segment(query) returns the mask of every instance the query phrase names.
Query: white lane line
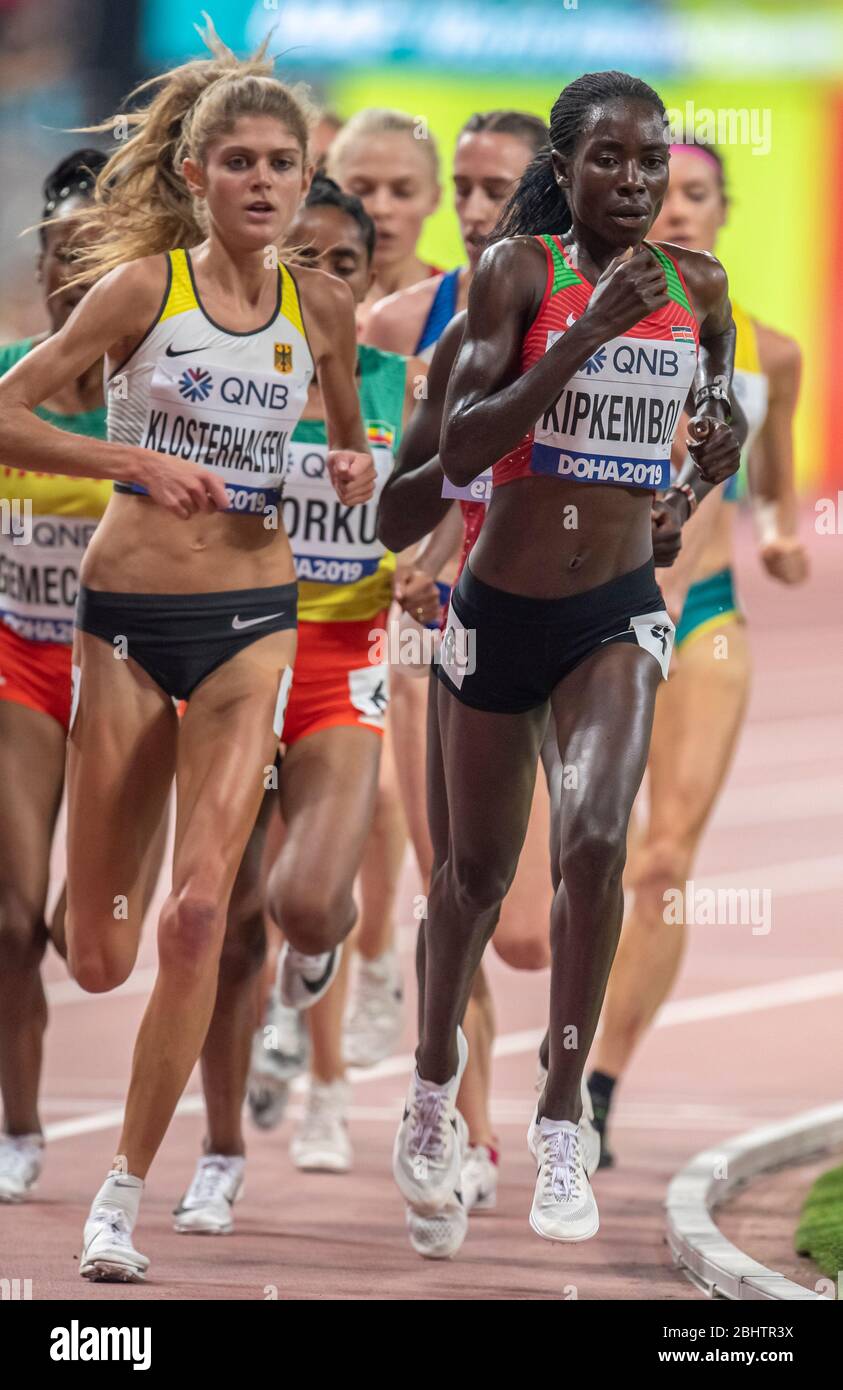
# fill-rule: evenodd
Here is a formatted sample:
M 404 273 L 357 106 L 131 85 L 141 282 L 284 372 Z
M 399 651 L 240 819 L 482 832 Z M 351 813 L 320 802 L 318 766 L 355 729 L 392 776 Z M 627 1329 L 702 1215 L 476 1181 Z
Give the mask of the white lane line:
M 655 1019 L 654 1026 L 660 1028 L 754 1012 L 784 1005 L 843 995 L 843 969 L 671 1002 L 664 1006 Z M 118 1126 L 122 1120 L 122 1108 L 117 1107 L 95 1114 L 71 1119 L 46 1126 L 45 1137 L 51 1141 Z M 410 1053 L 391 1057 L 369 1069 L 350 1068 L 348 1075 L 351 1082 L 358 1084 L 392 1076 L 408 1077 L 414 1059 Z M 536 1051 L 543 1035 L 543 1029 L 531 1029 L 503 1035 L 495 1040 L 494 1057 L 513 1056 Z M 181 1099 L 175 1114 L 195 1114 L 203 1112 L 202 1096 L 189 1094 Z M 306 1078 L 300 1077 L 293 1085 L 292 1090 L 299 1093 L 307 1087 Z
M 662 1007 L 653 1024 L 657 1028 L 755 1012 L 784 1005 L 830 998 L 843 994 L 843 969 L 790 978 L 761 985 L 745 987 L 706 996 L 673 1001 Z
M 770 1117 L 725 1106 L 670 1106 L 642 1103 L 625 1103 L 612 1110 L 615 1128 L 636 1129 L 682 1130 L 686 1129 L 710 1131 L 713 1125 L 739 1125 L 771 1122 Z M 88 1122 L 82 1119 L 48 1125 L 45 1129 L 45 1138 L 50 1141 L 118 1126 L 122 1120 L 122 1108 L 118 1107 L 90 1117 Z M 501 1126 L 524 1127 L 529 1117 L 531 1098 L 491 1100 L 492 1121 Z M 395 1123 L 402 1111 L 403 1098 L 396 1096 L 392 1103 L 380 1105 L 351 1105 L 347 1113 L 350 1121 Z M 175 1113 L 180 1116 L 204 1114 L 204 1103 L 201 1094 L 191 1094 L 182 1098 Z M 285 1119 L 298 1120 L 305 1116 L 305 1106 L 293 1103 L 285 1113 Z
M 766 783 L 757 787 L 732 787 L 727 796 L 717 807 L 711 823 L 714 828 L 737 827 L 744 829 L 749 826 L 824 818 L 843 814 L 843 777 L 838 776 L 788 782 Z
M 828 856 L 770 863 L 746 869 L 722 870 L 717 873 L 693 878 L 696 888 L 712 888 L 755 887 L 770 890 L 777 900 L 789 897 L 804 897 L 814 893 L 825 892 L 843 886 L 843 853 Z

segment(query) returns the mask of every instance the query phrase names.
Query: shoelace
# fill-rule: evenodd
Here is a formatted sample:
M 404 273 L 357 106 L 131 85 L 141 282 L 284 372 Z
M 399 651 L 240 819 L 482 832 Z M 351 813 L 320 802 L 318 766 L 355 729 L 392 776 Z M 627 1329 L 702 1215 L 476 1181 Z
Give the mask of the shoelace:
M 229 1175 L 229 1167 L 218 1159 L 212 1159 L 201 1163 L 185 1199 L 185 1204 L 203 1204 L 216 1198 L 219 1194 L 220 1189 Z
M 92 1215 L 93 1220 L 107 1225 L 111 1233 L 113 1244 L 131 1249 L 131 1235 L 125 1213 L 119 1209 L 111 1207 L 102 1207 L 94 1211 Z
M 543 1162 L 544 1174 L 544 1183 L 546 1192 L 558 1201 L 567 1201 L 579 1199 L 582 1195 L 581 1167 L 578 1136 L 567 1131 L 556 1131 L 548 1135 L 544 1135 L 545 1153 Z
M 37 1161 L 38 1148 L 29 1141 L 16 1137 L 6 1137 L 0 1146 L 0 1175 L 22 1180 L 26 1180 L 30 1166 Z
M 416 1090 L 411 1107 L 411 1119 L 410 1152 L 414 1155 L 423 1155 L 434 1160 L 441 1158 L 444 1149 L 445 1133 L 446 1098 L 443 1093 Z

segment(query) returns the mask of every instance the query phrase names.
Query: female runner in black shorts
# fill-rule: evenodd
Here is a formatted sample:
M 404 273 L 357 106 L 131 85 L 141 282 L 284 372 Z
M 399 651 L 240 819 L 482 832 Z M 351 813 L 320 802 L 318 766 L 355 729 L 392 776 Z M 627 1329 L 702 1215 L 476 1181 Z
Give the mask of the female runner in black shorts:
M 561 806 L 561 882 L 553 904 L 550 1069 L 530 1143 L 540 1166 L 530 1224 L 547 1239 L 583 1240 L 597 1232 L 597 1209 L 584 1169 L 579 1125 L 581 1072 L 596 1026 L 622 916 L 621 876 L 630 808 L 644 771 L 658 680 L 667 673 L 673 630 L 653 575 L 651 512 L 653 492 L 667 485 L 671 439 L 690 387 L 697 408 L 691 448 L 703 477 L 715 484 L 737 470 L 740 448 L 726 421 L 735 338 L 724 271 L 712 257 L 643 242 L 667 188 L 669 155 L 664 106 L 653 89 L 623 73 L 588 74 L 562 91 L 551 113 L 551 145 L 527 170 L 496 240 L 482 258 L 471 291 L 465 335 L 450 380 L 439 455 L 446 477 L 462 485 L 493 464 L 495 487 L 486 522 L 453 597 L 439 676 L 438 703 L 449 813 L 449 854 L 432 883 L 427 924 L 425 1011 L 414 1077 L 393 1153 L 396 1181 L 415 1212 L 434 1212 L 457 1202 L 463 1132 L 454 1104 L 466 1053 L 459 1025 L 473 975 L 517 865 L 532 797 L 539 747 L 551 703 L 562 764 L 575 770 Z

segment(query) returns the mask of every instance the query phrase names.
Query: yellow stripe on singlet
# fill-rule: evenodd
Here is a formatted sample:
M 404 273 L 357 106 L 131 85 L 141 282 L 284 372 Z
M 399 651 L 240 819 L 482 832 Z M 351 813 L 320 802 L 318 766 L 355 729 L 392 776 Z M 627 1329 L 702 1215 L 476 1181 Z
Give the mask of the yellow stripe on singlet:
M 158 322 L 163 322 L 169 318 L 199 307 L 192 284 L 185 250 L 180 248 L 169 253 L 171 272 L 171 282 L 166 304 Z
M 306 338 L 298 295 L 295 283 L 291 274 L 283 264 L 279 264 L 282 282 L 281 313 L 302 336 Z
M 185 249 L 179 248 L 169 253 L 171 272 L 171 282 L 166 302 L 159 322 L 200 307 L 196 295 L 191 278 Z M 282 282 L 281 313 L 302 336 L 306 339 L 298 293 L 292 276 L 283 264 L 278 264 Z

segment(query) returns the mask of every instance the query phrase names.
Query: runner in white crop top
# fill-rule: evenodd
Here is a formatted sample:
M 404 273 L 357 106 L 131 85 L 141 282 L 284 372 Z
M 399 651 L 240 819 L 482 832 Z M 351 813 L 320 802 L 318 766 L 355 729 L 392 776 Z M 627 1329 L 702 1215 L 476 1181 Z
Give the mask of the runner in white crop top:
M 307 109 L 260 54 L 241 64 L 210 31 L 214 59 L 185 64 L 148 83 L 130 135 L 103 170 L 86 224 L 85 267 L 99 279 L 63 329 L 11 371 L 0 389 L 9 406 L 0 442 L 10 437 L 24 466 L 52 468 L 80 450 L 123 482 L 148 486 L 151 496 L 114 495 L 83 564 L 74 654 L 76 672 L 68 756 L 68 942 L 71 973 L 89 991 L 109 991 L 129 976 L 138 948 L 146 852 L 176 777 L 177 817 L 172 886 L 158 923 L 159 971 L 138 1038 L 118 1158 L 91 1206 L 79 1269 L 84 1278 L 143 1280 L 148 1261 L 131 1242 L 144 1179 L 201 1049 L 213 1007 L 228 900 L 275 755 L 295 651 L 296 576 L 289 544 L 268 496 L 261 510 L 252 490 L 276 492 L 283 466 L 283 439 L 299 415 L 311 369 L 318 371 L 327 417 L 329 465 L 340 499 L 349 506 L 370 497 L 375 473 L 366 445 L 354 377 L 356 338 L 352 297 L 346 286 L 319 271 L 279 269 L 279 248 L 310 180 Z M 78 442 L 30 416 L 31 408 L 105 355 L 111 400 L 110 443 Z M 188 514 L 181 477 L 192 477 L 203 511 L 184 521 L 155 504 L 164 499 Z M 180 725 L 173 702 L 182 696 L 190 703 Z M 177 455 L 177 469 L 161 467 L 161 453 Z M 238 497 L 251 501 L 241 516 Z

